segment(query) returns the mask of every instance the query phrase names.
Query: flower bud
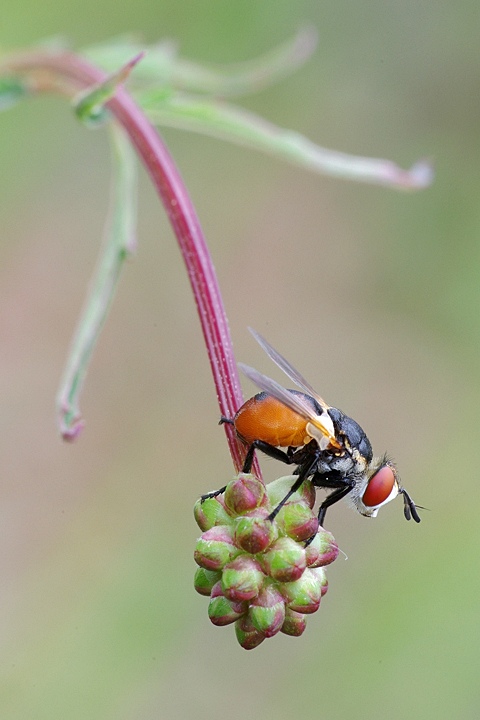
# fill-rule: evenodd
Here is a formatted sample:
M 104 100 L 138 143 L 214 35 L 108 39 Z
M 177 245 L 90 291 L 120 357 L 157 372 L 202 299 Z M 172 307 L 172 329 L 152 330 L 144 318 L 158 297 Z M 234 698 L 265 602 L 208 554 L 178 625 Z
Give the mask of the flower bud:
M 287 502 L 281 509 L 278 514 L 276 520 L 281 530 L 290 537 L 297 541 L 305 541 L 317 533 L 318 527 L 318 520 L 315 514 L 309 506 L 304 502 Z
M 311 481 L 304 481 L 299 491 L 292 495 L 273 520 L 269 519 L 272 510 L 281 502 L 298 476 L 284 477 L 270 484 L 267 488 L 252 475 L 241 473 L 229 483 L 223 495 L 197 502 L 194 512 L 196 520 L 203 532 L 197 543 L 194 557 L 199 567 L 195 574 L 195 588 L 200 594 L 211 596 L 208 611 L 211 623 L 220 626 L 234 623 L 238 643 L 246 649 L 251 649 L 279 632 L 292 636 L 300 636 L 306 628 L 306 614 L 315 612 L 328 586 L 324 566 L 333 561 L 339 552 L 332 535 L 322 528 L 318 532 L 318 521 L 313 511 L 315 495 Z M 305 548 L 305 541 L 314 536 L 312 542 Z
M 229 523 L 230 521 L 231 523 L 232 519 L 236 517 L 236 513 L 231 510 L 226 506 L 224 494 L 223 494 L 216 497 L 217 501 L 220 503 L 223 508 L 225 512 L 227 517 L 229 518 Z
M 284 622 L 281 628 L 281 632 L 288 635 L 296 637 L 300 636 L 304 631 L 306 627 L 306 619 L 304 614 L 295 611 L 286 606 L 285 613 L 285 617 Z
M 211 598 L 208 610 L 209 618 L 214 625 L 221 626 L 227 625 L 233 623 L 240 617 L 246 613 L 247 609 L 246 603 L 238 603 L 228 599 L 223 594 L 221 587 L 221 583 L 218 581 L 212 590 Z
M 247 614 L 238 619 L 235 624 L 235 629 L 238 642 L 243 648 L 248 650 L 257 647 L 266 637 L 263 633 L 256 629 L 251 620 Z
M 329 564 L 337 558 L 338 554 L 338 546 L 331 533 L 321 528 L 320 529 L 314 539 L 306 549 L 307 566 L 311 568 L 321 567 Z
M 322 579 L 318 577 L 315 571 L 307 568 L 301 577 L 294 582 L 282 583 L 279 588 L 286 601 L 289 608 L 303 614 L 315 613 L 319 606 L 322 595 Z
M 266 488 L 271 506 L 274 508 L 282 501 L 298 478 L 295 474 L 279 478 L 268 484 Z M 305 502 L 311 509 L 314 506 L 316 497 L 315 489 L 310 480 L 306 480 L 294 494 L 290 498 L 290 502 Z
M 197 542 L 194 557 L 197 564 L 208 570 L 220 570 L 230 561 L 240 553 L 240 550 L 235 546 L 232 532 L 230 528 L 224 525 L 220 525 L 212 528 L 204 533 Z
M 266 572 L 275 580 L 286 583 L 293 582 L 300 578 L 306 567 L 306 556 L 305 549 L 289 537 L 280 537 L 262 557 L 264 567 Z
M 241 515 L 255 509 L 265 503 L 267 499 L 265 487 L 263 483 L 250 474 L 245 474 L 241 473 L 229 483 L 226 488 L 224 497 L 227 508 L 237 515 Z
M 268 519 L 269 511 L 265 508 L 259 508 L 245 515 L 238 517 L 235 523 L 235 543 L 246 552 L 253 554 L 261 553 L 278 538 L 278 534 L 277 527 Z
M 196 521 L 202 532 L 204 532 L 217 525 L 223 525 L 228 524 L 232 521 L 217 498 L 208 498 L 203 502 L 199 498 L 194 507 L 194 516 Z
M 276 586 L 271 583 L 267 583 L 260 591 L 258 595 L 250 604 L 249 613 L 250 618 L 255 628 L 267 637 L 272 637 L 282 628 L 285 618 L 285 602 L 283 597 Z
M 328 589 L 328 583 L 325 569 L 322 567 L 311 568 L 312 572 L 316 577 L 321 587 L 321 596 L 325 595 Z
M 223 568 L 221 583 L 224 595 L 229 599 L 238 602 L 250 600 L 257 595 L 264 581 L 265 577 L 258 562 L 251 555 L 245 554 L 241 554 Z
M 210 596 L 213 587 L 221 578 L 221 571 L 216 571 L 206 570 L 205 568 L 199 567 L 196 571 L 194 579 L 194 586 L 197 592 L 202 595 Z

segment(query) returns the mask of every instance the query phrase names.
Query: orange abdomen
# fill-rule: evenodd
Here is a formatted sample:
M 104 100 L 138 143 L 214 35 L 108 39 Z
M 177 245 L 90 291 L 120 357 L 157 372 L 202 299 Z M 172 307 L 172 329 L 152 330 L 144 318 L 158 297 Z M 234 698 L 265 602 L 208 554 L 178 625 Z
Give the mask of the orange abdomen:
M 260 440 L 274 446 L 287 447 L 287 446 L 298 447 L 305 444 L 307 436 L 306 427 L 308 421 L 271 396 L 265 393 L 260 393 L 249 400 L 239 409 L 234 418 L 234 425 L 237 433 L 247 444 L 251 444 L 254 440 Z

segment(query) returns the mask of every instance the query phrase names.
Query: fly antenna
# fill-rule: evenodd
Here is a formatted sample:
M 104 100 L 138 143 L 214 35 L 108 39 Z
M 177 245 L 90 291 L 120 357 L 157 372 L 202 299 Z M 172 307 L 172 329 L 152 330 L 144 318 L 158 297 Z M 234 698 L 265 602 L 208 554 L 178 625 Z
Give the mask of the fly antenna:
M 416 506 L 414 502 L 406 490 L 400 487 L 400 492 L 402 493 L 404 500 L 404 512 L 405 518 L 409 521 L 412 517 L 416 523 L 420 523 L 421 519 L 417 511 L 417 507 L 420 508 L 420 506 Z

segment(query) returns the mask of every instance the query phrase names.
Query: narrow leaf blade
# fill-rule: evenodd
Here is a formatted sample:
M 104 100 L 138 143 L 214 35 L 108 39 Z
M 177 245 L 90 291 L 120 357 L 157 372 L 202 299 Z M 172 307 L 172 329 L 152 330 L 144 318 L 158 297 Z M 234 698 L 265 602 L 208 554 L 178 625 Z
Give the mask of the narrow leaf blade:
M 79 398 L 91 358 L 103 325 L 106 319 L 125 260 L 134 252 L 136 245 L 136 196 L 137 192 L 136 161 L 134 152 L 126 136 L 120 127 L 112 124 L 111 128 L 112 147 L 114 159 L 114 169 L 111 198 L 103 248 L 91 283 L 91 287 L 73 337 L 69 354 L 57 398 L 57 409 L 61 434 L 67 440 L 72 441 L 76 439 L 83 429 L 83 422 L 79 407 Z
M 167 95 L 151 91 L 139 97 L 143 108 L 154 123 L 202 133 L 267 153 L 315 172 L 345 179 L 411 190 L 422 189 L 430 185 L 433 179 L 433 164 L 427 159 L 420 160 L 409 170 L 404 170 L 390 160 L 357 156 L 321 147 L 299 133 L 281 128 L 247 111 L 223 102 L 204 99 L 182 93 Z

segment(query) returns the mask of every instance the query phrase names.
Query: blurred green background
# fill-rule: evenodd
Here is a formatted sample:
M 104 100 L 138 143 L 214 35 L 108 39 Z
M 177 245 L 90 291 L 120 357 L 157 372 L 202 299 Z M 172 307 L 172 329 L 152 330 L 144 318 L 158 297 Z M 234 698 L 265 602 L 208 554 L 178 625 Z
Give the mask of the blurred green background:
M 238 359 L 282 380 L 245 328 L 251 324 L 298 367 L 328 402 L 345 410 L 364 426 L 378 454 L 389 449 L 414 500 L 429 508 L 419 526 L 404 522 L 401 499 L 383 509 L 376 521 L 367 521 L 343 505 L 330 512 L 328 526 L 347 555 L 328 569 L 329 591 L 302 639 L 278 636 L 249 653 L 237 646 L 232 627 L 217 630 L 207 619 L 207 600 L 193 591 L 195 527 L 191 509 L 200 493 L 225 484 L 232 472 L 202 338 L 182 261 L 163 211 L 142 171 L 138 259 L 128 265 L 91 367 L 81 407 L 88 425 L 76 445 L 61 444 L 54 422 L 54 400 L 70 338 L 97 253 L 108 197 L 110 155 L 104 131 L 92 132 L 77 124 L 64 100 L 42 97 L 0 116 L 0 461 L 0 718 L 6 720 L 121 720 L 313 717 L 348 720 L 477 718 L 480 709 L 479 654 L 480 637 L 479 516 L 480 184 L 478 3 L 309 0 L 143 0 L 121 4 L 108 0 L 32 3 L 2 3 L 1 47 L 25 47 L 41 37 L 64 33 L 78 47 L 138 29 L 150 43 L 162 37 L 177 38 L 183 56 L 220 64 L 253 58 L 286 39 L 304 22 L 319 28 L 319 48 L 307 66 L 275 87 L 241 101 L 244 106 L 329 148 L 393 159 L 405 168 L 424 155 L 436 158 L 436 181 L 428 191 L 412 194 L 324 178 L 226 143 L 169 129 L 164 134 L 193 197 L 215 261 Z M 284 472 L 273 460 L 262 460 L 268 479 Z

